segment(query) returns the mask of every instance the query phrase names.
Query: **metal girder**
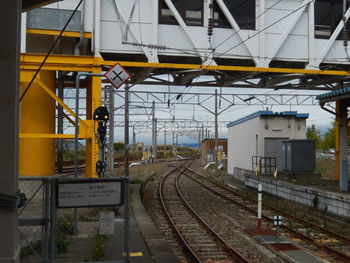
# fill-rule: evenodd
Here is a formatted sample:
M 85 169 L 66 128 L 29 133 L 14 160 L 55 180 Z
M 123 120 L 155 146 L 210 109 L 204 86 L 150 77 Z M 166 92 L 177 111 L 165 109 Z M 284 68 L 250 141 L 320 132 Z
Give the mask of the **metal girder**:
M 129 71 L 133 76 L 132 81 L 145 85 L 183 85 L 196 78 L 191 82 L 191 86 L 201 86 L 216 87 L 221 86 L 225 87 L 246 88 L 253 88 L 257 86 L 264 88 L 281 89 L 300 89 L 301 87 L 297 80 L 304 79 L 305 83 L 312 82 L 308 84 L 301 89 L 320 90 L 331 90 L 333 86 L 327 86 L 330 84 L 345 81 L 350 81 L 350 72 L 342 70 L 326 70 L 294 68 L 287 68 L 283 67 L 277 68 L 272 67 L 268 68 L 258 67 L 215 65 L 187 64 L 169 63 L 155 63 L 143 62 L 119 61 L 119 63 Z M 92 72 L 94 67 L 105 67 L 114 66 L 117 61 L 107 61 L 100 57 L 84 56 L 58 55 L 50 55 L 42 69 L 47 70 L 76 71 Z M 27 69 L 36 70 L 44 59 L 44 55 L 40 54 L 22 54 L 20 58 L 21 64 L 21 69 Z M 188 74 L 184 74 L 181 78 L 176 78 L 171 81 L 164 78 L 164 74 L 175 74 L 180 70 L 185 72 L 190 70 Z M 272 79 L 277 78 L 282 75 L 282 78 L 290 79 L 290 82 L 279 85 L 275 85 Z M 265 85 L 258 85 L 259 80 L 264 78 L 271 79 L 271 83 L 265 83 Z M 316 78 L 320 80 L 319 85 L 311 85 Z M 250 83 L 242 83 L 242 80 L 247 81 L 249 79 Z M 205 78 L 197 77 L 202 75 L 209 76 Z M 225 75 L 225 78 L 219 77 Z M 326 77 L 324 80 L 322 76 Z
M 286 105 L 284 104 L 293 105 L 318 105 L 314 94 L 253 94 L 255 93 L 247 94 L 242 94 L 222 93 L 217 95 L 222 101 L 222 107 L 229 105 Z M 167 105 L 170 97 L 170 107 L 174 104 L 201 105 L 201 106 L 210 101 L 214 98 L 214 94 L 210 93 L 200 93 L 188 92 L 180 93 L 176 92 L 146 91 L 129 91 L 131 105 L 132 104 L 141 104 L 144 106 L 151 103 L 154 101 L 158 104 Z M 124 93 L 121 91 L 116 91 L 116 95 L 121 98 L 124 98 Z

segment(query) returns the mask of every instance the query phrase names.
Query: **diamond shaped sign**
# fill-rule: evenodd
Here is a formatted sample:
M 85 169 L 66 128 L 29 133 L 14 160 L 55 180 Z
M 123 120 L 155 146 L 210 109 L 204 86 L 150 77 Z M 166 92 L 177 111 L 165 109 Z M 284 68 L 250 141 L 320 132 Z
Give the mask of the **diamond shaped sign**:
M 112 67 L 112 68 L 107 71 L 104 75 L 117 90 L 122 84 L 123 84 L 131 77 L 129 73 L 118 63 Z

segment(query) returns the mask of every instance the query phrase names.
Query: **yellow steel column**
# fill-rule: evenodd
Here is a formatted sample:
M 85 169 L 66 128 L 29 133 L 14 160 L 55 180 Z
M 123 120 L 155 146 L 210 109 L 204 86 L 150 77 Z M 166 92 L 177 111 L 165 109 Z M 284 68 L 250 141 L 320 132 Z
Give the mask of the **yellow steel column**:
M 339 131 L 340 131 L 339 127 L 340 123 L 340 102 L 338 99 L 336 102 L 336 115 L 335 122 L 336 120 L 335 129 L 335 180 L 339 181 L 340 177 L 340 136 Z
M 86 140 L 86 177 L 97 177 L 96 168 L 96 163 L 98 160 L 98 144 L 95 135 L 97 126 L 94 125 L 94 129 L 90 129 L 90 138 Z M 101 105 L 101 98 L 102 94 L 101 83 L 102 85 L 101 77 L 92 77 L 90 81 L 89 85 L 87 89 L 87 98 L 86 105 L 87 119 L 92 121 L 92 115 L 94 111 L 97 107 Z M 102 70 L 101 71 L 101 67 L 94 67 L 92 73 L 100 74 Z
M 41 88 L 37 82 L 34 82 L 20 104 L 20 133 L 37 134 L 55 134 L 55 101 Z M 39 138 L 20 138 L 19 149 L 19 175 L 34 176 L 45 176 L 55 174 L 55 139 Z M 55 92 L 55 71 L 41 71 L 38 76 L 47 86 L 51 91 Z M 21 70 L 21 93 L 23 92 L 34 73 L 34 71 L 28 70 Z

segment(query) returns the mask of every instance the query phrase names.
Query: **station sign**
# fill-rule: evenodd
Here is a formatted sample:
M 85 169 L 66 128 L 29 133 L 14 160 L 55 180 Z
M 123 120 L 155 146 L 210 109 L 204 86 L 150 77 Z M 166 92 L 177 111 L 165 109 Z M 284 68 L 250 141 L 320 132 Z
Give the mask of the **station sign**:
M 117 89 L 129 79 L 130 79 L 131 75 L 118 63 L 117 63 L 104 74 L 104 75 L 115 88 Z
M 69 208 L 86 207 L 109 206 L 119 206 L 123 204 L 123 193 L 122 180 L 116 178 L 114 179 L 103 179 L 105 180 L 97 179 L 91 179 L 59 180 L 56 182 L 57 208 Z

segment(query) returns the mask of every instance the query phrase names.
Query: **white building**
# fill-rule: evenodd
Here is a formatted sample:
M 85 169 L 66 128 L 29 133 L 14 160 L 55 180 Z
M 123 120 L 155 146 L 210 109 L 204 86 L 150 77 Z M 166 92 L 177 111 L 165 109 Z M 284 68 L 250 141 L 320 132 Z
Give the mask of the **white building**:
M 252 165 L 252 156 L 269 157 L 276 157 L 277 166 L 281 171 L 281 143 L 283 140 L 294 139 L 306 139 L 306 119 L 308 118 L 308 114 L 302 114 L 292 111 L 277 113 L 270 111 L 259 111 L 228 124 L 228 173 L 233 174 L 235 167 L 250 170 L 255 169 Z

